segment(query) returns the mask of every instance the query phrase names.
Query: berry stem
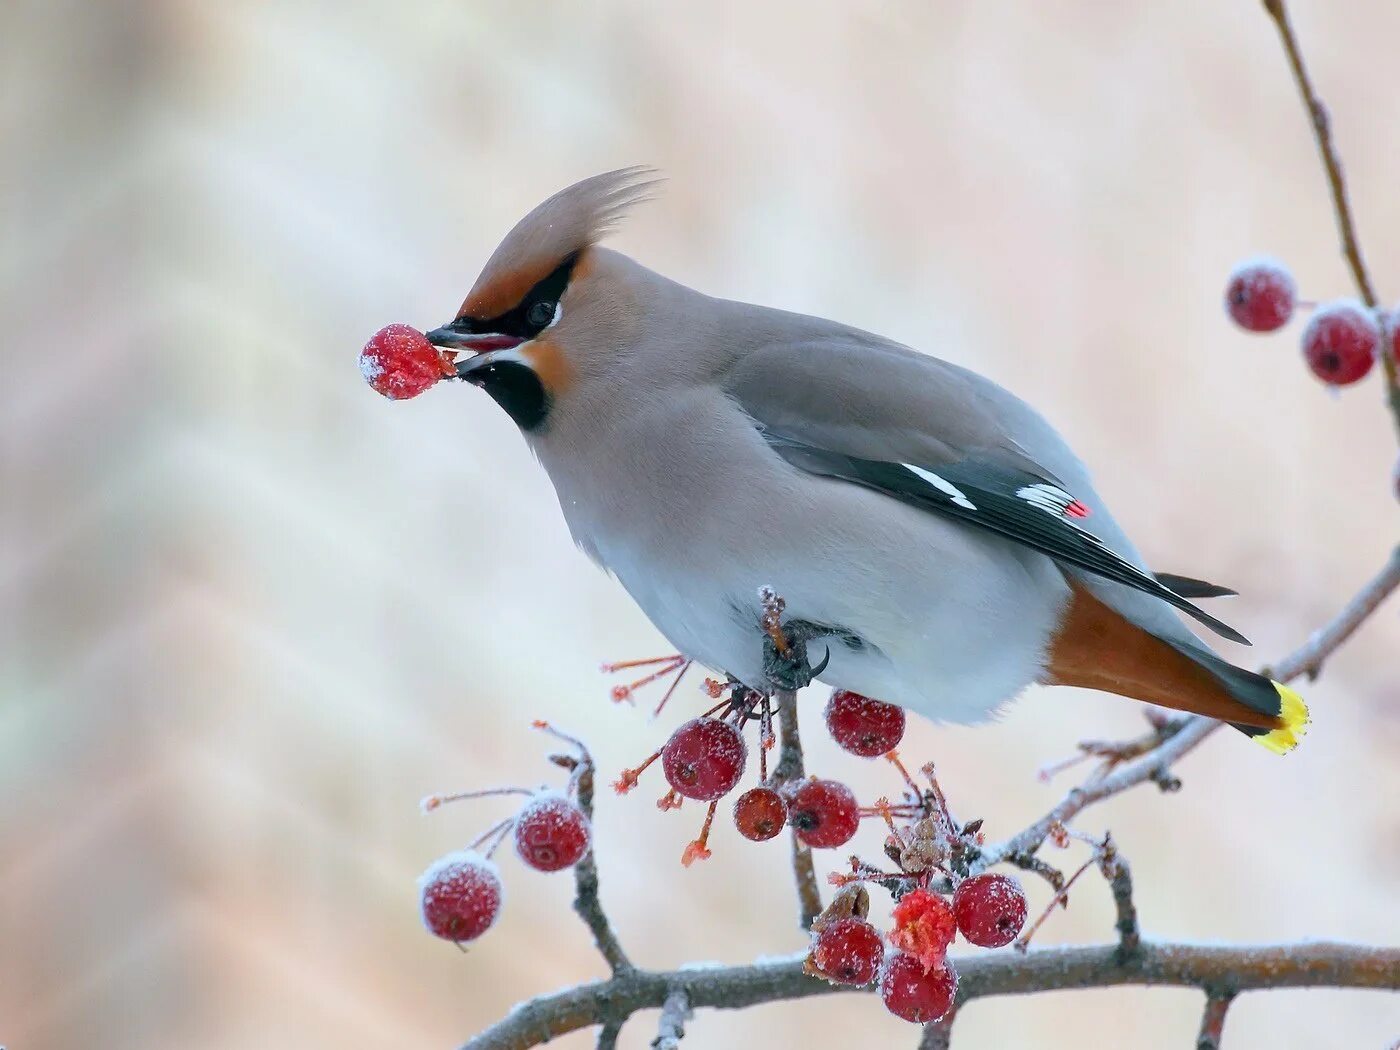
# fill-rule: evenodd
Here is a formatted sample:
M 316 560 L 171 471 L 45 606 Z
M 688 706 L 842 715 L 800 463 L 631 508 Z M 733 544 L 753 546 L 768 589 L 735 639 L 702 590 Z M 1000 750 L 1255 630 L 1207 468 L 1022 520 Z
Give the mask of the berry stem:
M 1085 872 L 1100 860 L 1097 851 L 1075 871 L 1051 900 L 1040 915 L 1013 944 L 1016 950 L 1022 953 L 1026 951 L 1033 936 L 1053 911 L 1057 905 L 1067 907 L 1069 889 Z
M 681 860 L 683 866 L 688 867 L 695 861 L 708 859 L 712 854 L 706 847 L 708 839 L 713 823 L 718 804 L 718 799 L 709 803 L 699 836 L 686 847 Z
M 461 792 L 444 795 L 429 795 L 421 800 L 420 807 L 424 813 L 432 812 L 444 804 L 464 800 L 507 795 L 523 795 L 530 796 L 535 794 L 536 790 L 520 787 L 503 787 Z
M 490 859 L 514 824 L 516 820 L 512 817 L 500 821 L 470 843 L 468 850 L 479 850 L 482 844 L 494 836 L 494 840 L 489 847 L 481 851 L 486 858 Z

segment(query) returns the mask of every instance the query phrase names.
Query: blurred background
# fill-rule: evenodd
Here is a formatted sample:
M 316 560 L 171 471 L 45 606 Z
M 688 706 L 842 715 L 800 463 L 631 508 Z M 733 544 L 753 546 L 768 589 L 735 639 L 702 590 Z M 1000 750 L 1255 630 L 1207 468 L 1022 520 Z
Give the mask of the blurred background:
M 576 178 L 634 162 L 656 163 L 670 178 L 661 198 L 634 213 L 614 245 L 700 290 L 843 319 L 981 370 L 1030 399 L 1066 432 L 1154 566 L 1233 584 L 1244 596 L 1214 607 L 1253 636 L 1261 660 L 1296 646 L 1383 562 L 1400 524 L 1387 481 L 1396 449 L 1375 379 L 1332 397 L 1301 366 L 1295 324 L 1272 338 L 1231 328 L 1219 303 L 1231 264 L 1259 250 L 1288 259 L 1309 299 L 1350 293 L 1314 148 L 1270 23 L 1251 0 L 1211 5 L 1057 3 L 650 4 L 255 2 L 10 0 L 0 8 L 0 305 L 4 350 L 0 530 L 0 1042 L 12 1050 L 456 1046 L 523 998 L 602 973 L 569 903 L 572 882 L 505 864 L 508 904 L 499 926 L 465 955 L 420 929 L 414 876 L 505 813 L 498 803 L 418 814 L 426 792 L 550 778 L 534 717 L 584 732 L 606 773 L 636 762 L 702 702 L 690 689 L 653 725 L 642 706 L 611 705 L 599 662 L 667 651 L 627 596 L 572 548 L 549 485 L 506 416 L 475 390 L 446 385 L 411 403 L 387 403 L 364 386 L 354 360 L 366 337 L 391 320 L 427 327 L 448 319 L 501 234 L 534 203 Z M 1303 750 L 1282 762 L 1226 733 L 1184 763 L 1179 796 L 1142 790 L 1086 815 L 1083 830 L 1111 829 L 1134 866 L 1141 917 L 1150 934 L 1197 941 L 1340 938 L 1393 943 L 1400 935 L 1399 608 L 1376 617 L 1309 690 L 1315 724 Z M 712 861 L 684 871 L 676 861 L 700 813 L 660 814 L 647 791 L 600 799 L 602 892 L 635 959 L 654 966 L 792 952 L 798 947 L 783 843 L 751 845 L 721 827 Z M 1366 248 L 1381 288 L 1400 295 L 1394 57 L 1400 6 L 1297 2 L 1299 31 L 1335 120 Z M 1034 690 L 995 724 L 975 729 L 914 725 L 905 753 L 938 761 L 955 808 L 999 838 L 1059 797 L 1034 774 L 1081 739 L 1138 733 L 1140 711 L 1100 694 Z M 1201 997 L 1191 991 L 1117 990 L 977 1002 L 959 1020 L 956 1046 L 1183 1048 L 1195 1037 Z M 1290 992 L 1243 997 L 1229 1016 L 1231 1046 L 1380 1048 L 1400 1034 L 1400 1001 L 1373 993 Z M 697 1017 L 687 1046 L 913 1046 L 917 1034 L 867 1000 L 833 999 Z M 1088 880 L 1039 941 L 1102 942 L 1111 932 L 1108 890 Z M 810 731 L 811 764 L 872 798 L 895 787 L 883 766 L 843 756 Z M 648 1046 L 654 1019 L 642 1015 L 622 1037 L 627 1048 Z M 804 699 L 810 727 L 825 696 Z

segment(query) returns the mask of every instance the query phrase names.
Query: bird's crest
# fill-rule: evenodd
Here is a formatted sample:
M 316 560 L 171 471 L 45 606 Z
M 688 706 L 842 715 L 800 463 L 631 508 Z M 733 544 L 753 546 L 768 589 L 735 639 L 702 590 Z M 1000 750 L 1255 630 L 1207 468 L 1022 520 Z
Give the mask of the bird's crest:
M 661 183 L 653 167 L 634 166 L 593 176 L 565 188 L 544 201 L 517 223 L 493 253 L 457 315 L 488 319 L 501 314 L 518 304 L 528 290 L 562 264 L 613 231 L 631 206 L 651 198 L 651 191 Z

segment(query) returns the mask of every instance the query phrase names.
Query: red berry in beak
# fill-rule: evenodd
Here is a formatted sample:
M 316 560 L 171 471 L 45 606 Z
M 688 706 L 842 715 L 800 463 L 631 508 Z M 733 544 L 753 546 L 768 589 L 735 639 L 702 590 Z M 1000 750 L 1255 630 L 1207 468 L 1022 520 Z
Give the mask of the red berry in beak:
M 432 345 L 423 333 L 405 324 L 392 324 L 378 331 L 363 348 L 359 360 L 361 372 L 365 379 L 377 392 L 390 399 L 408 399 L 418 396 L 443 378 L 455 375 L 451 357 Z

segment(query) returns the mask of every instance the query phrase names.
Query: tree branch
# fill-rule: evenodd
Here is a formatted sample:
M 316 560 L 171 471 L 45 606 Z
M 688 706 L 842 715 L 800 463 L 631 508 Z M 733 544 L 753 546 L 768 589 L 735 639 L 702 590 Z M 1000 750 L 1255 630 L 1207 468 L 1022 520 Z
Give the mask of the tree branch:
M 942 1018 L 936 1021 L 926 1024 L 918 1046 L 918 1050 L 950 1050 L 953 1025 L 956 1018 L 956 1007 Z
M 1197 1050 L 1220 1050 L 1226 1016 L 1234 998 L 1234 993 L 1208 990 L 1207 997 L 1197 1041 Z
M 1143 943 L 1132 959 L 1119 963 L 1117 945 L 1037 949 L 1024 954 L 1000 953 L 958 958 L 959 1004 L 986 997 L 1125 985 L 1229 988 L 1238 991 L 1307 987 L 1400 989 L 1400 949 L 1319 942 L 1302 944 L 1245 946 Z M 802 956 L 782 960 L 729 967 L 701 967 L 663 972 L 636 970 L 522 1003 L 504 1019 L 466 1044 L 463 1050 L 526 1050 L 566 1033 L 663 1006 L 671 994 L 684 991 L 692 1008 L 738 1009 L 776 1001 L 863 990 L 823 982 L 802 973 Z
M 608 919 L 599 897 L 599 878 L 594 850 L 590 848 L 574 868 L 576 891 L 573 907 L 592 933 L 596 946 L 614 974 L 630 971 L 633 967 Z M 591 824 L 593 819 L 594 767 L 591 758 L 585 756 L 578 770 L 577 789 L 578 805 Z
M 1308 114 L 1328 181 L 1343 252 L 1360 296 L 1367 306 L 1376 309 L 1379 301 L 1361 251 L 1346 186 L 1342 163 L 1332 137 L 1329 111 L 1318 95 L 1308 72 L 1288 14 L 1284 0 L 1263 0 L 1263 6 L 1278 30 L 1294 80 Z M 1388 404 L 1398 433 L 1400 433 L 1400 370 L 1387 348 L 1383 347 L 1379 357 L 1386 380 Z
M 661 1016 L 658 1026 L 658 1034 L 651 1044 L 652 1050 L 677 1050 L 685 1033 L 685 1024 L 692 1015 L 689 997 L 685 989 L 677 988 L 669 992 L 663 1004 Z
M 798 723 L 795 690 L 779 690 L 776 694 L 780 741 L 779 760 L 773 774 L 773 783 L 787 783 L 801 779 L 804 775 L 804 759 Z M 797 838 L 796 829 L 790 831 L 792 860 L 799 908 L 800 929 L 809 930 L 822 909 L 820 890 L 815 873 L 811 849 Z

